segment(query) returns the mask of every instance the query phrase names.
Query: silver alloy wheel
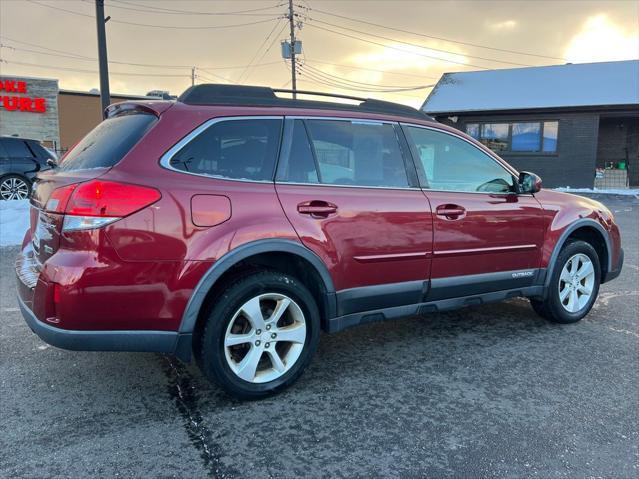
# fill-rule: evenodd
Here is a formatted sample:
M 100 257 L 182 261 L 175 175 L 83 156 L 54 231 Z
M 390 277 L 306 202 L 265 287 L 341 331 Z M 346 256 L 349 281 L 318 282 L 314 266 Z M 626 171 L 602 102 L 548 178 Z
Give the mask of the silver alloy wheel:
M 4 200 L 20 200 L 28 198 L 29 191 L 29 187 L 27 183 L 23 180 L 15 177 L 11 177 L 4 180 L 0 183 L 0 197 Z
M 233 372 L 242 380 L 252 383 L 265 383 L 279 378 L 293 367 L 303 351 L 306 340 L 306 323 L 302 309 L 290 298 L 280 293 L 269 293 L 257 296 L 244 303 L 236 312 L 228 325 L 224 338 L 224 350 L 227 363 Z
M 589 257 L 581 252 L 569 258 L 563 267 L 560 277 L 558 286 L 559 292 L 559 298 L 562 305 L 568 312 L 575 313 L 579 311 L 587 305 L 592 295 L 595 283 L 595 272 L 593 264 Z

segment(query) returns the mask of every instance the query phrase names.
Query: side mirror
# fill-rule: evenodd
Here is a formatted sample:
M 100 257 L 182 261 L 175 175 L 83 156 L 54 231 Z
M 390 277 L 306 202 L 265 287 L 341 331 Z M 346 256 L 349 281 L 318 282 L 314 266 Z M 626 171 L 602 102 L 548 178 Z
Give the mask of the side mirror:
M 518 193 L 523 194 L 532 194 L 536 193 L 540 191 L 542 187 L 542 182 L 541 178 L 537 175 L 533 173 L 529 172 L 520 172 L 518 180 Z

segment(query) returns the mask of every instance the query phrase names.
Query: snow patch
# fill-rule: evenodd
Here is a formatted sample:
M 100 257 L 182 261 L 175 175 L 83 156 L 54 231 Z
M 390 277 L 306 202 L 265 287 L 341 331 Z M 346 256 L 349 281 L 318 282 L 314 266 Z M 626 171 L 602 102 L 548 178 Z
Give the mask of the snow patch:
M 586 188 L 580 188 L 562 187 L 553 189 L 556 191 L 571 193 L 580 193 L 603 194 L 623 195 L 634 196 L 639 196 L 639 189 L 608 189 Z
M 29 199 L 23 200 L 0 201 L 0 246 L 5 246 L 20 245 L 30 224 L 30 208 Z

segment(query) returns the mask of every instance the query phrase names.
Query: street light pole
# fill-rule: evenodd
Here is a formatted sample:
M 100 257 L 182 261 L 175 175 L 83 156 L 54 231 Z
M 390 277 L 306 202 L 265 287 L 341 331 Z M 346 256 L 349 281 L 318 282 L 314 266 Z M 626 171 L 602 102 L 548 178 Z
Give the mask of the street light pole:
M 104 112 L 110 103 L 110 93 L 109 86 L 108 65 L 106 39 L 105 24 L 106 22 L 104 14 L 104 0 L 95 0 L 96 10 L 96 18 L 98 49 L 99 67 L 100 85 L 100 94 L 102 113 L 104 116 Z

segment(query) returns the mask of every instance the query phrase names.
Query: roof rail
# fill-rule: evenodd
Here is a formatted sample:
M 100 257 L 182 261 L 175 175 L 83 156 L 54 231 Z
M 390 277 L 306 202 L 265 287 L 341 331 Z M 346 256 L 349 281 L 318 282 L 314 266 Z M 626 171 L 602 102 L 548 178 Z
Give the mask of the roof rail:
M 178 101 L 191 105 L 230 105 L 253 106 L 276 106 L 298 108 L 320 108 L 336 110 L 357 111 L 400 115 L 423 119 L 434 120 L 422 111 L 405 105 L 380 100 L 337 94 L 300 90 L 296 90 L 295 93 L 305 95 L 353 100 L 361 103 L 356 105 L 322 101 L 302 100 L 278 97 L 275 93 L 294 93 L 294 91 L 286 89 L 273 89 L 268 87 L 221 84 L 201 84 L 190 87 L 178 97 Z

